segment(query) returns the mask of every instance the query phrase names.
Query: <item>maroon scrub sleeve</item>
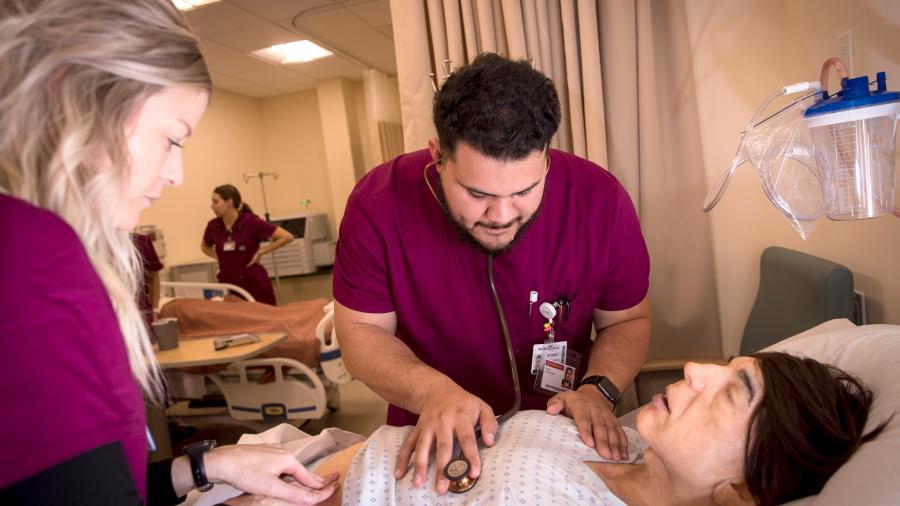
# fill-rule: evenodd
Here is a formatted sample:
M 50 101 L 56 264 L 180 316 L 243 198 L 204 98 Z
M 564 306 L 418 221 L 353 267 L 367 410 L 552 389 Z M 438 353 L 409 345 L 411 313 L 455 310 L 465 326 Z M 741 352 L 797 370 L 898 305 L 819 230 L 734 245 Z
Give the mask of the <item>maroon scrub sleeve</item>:
M 354 191 L 349 200 L 340 227 L 333 270 L 333 296 L 339 303 L 353 310 L 372 314 L 393 312 L 395 310 L 386 265 L 385 252 L 387 248 L 383 237 L 364 209 L 360 200 Z
M 244 237 L 252 240 L 257 243 L 268 240 L 272 237 L 276 230 L 277 226 L 262 219 L 255 215 L 249 215 L 246 220 L 245 223 L 247 230 Z
M 640 303 L 647 295 L 649 288 L 649 277 L 650 261 L 648 251 L 632 201 L 624 188 L 619 187 L 614 215 L 612 217 L 612 228 L 608 272 L 605 285 L 597 307 L 606 311 L 616 311 L 628 309 Z

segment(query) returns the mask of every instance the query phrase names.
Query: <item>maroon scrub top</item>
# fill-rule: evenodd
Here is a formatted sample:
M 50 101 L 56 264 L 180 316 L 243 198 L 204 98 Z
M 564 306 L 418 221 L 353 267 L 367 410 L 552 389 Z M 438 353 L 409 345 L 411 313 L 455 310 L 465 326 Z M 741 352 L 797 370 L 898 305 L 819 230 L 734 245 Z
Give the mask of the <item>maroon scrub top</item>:
M 127 460 L 130 474 L 142 498 L 146 501 L 147 441 L 143 397 L 132 375 L 124 342 L 110 299 L 75 232 L 57 215 L 12 197 L 0 195 L 0 237 L 16 237 L 0 246 L 0 349 L 0 415 L 0 489 L 4 488 L 94 449 L 112 443 L 120 443 Z
M 366 313 L 397 312 L 397 335 L 423 362 L 443 372 L 463 388 L 488 402 L 498 416 L 512 405 L 514 396 L 505 344 L 487 277 L 487 254 L 462 241 L 456 229 L 426 185 L 422 170 L 431 160 L 429 153 L 424 150 L 403 155 L 374 169 L 359 182 L 351 193 L 341 225 L 334 268 L 334 298 L 346 307 Z M 564 340 L 587 361 L 594 308 L 610 311 L 629 309 L 644 300 L 649 287 L 649 256 L 632 202 L 623 187 L 610 173 L 589 161 L 551 149 L 551 163 L 538 217 L 512 248 L 494 258 L 494 280 L 511 335 L 522 392 L 522 409 L 545 409 L 548 396 L 534 390 L 534 376 L 530 375 L 532 346 L 545 340 L 538 304 L 564 296 L 570 301 L 568 316 L 557 323 L 556 341 Z M 387 422 L 393 425 L 415 424 L 418 417 L 391 404 Z M 538 291 L 538 300 L 529 311 L 529 292 Z M 433 185 L 441 184 L 434 170 L 428 172 Z
M 147 322 L 148 326 L 152 323 L 153 315 L 153 308 L 149 297 L 150 285 L 149 272 L 158 272 L 164 267 L 157 254 L 151 237 L 147 235 L 134 233 L 132 236 L 132 240 L 141 259 L 143 268 L 143 282 L 140 293 L 138 295 L 138 305 Z
M 266 270 L 261 264 L 257 263 L 249 267 L 247 265 L 259 249 L 260 242 L 270 239 L 278 227 L 249 212 L 241 212 L 229 231 L 221 218 L 214 218 L 208 222 L 204 235 L 204 244 L 214 245 L 219 263 L 218 281 L 224 283 L 230 283 L 242 287 L 250 293 L 256 301 L 276 305 L 274 290 Z M 234 242 L 234 251 L 224 251 L 225 244 L 230 241 Z

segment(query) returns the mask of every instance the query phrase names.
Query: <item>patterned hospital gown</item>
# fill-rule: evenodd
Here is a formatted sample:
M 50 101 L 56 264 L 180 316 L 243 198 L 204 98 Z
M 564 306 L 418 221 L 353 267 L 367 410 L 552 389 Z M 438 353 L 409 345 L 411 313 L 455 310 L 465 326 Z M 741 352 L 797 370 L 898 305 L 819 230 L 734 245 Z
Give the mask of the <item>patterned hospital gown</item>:
M 502 425 L 496 446 L 490 448 L 480 447 L 482 474 L 477 484 L 466 493 L 437 495 L 434 491 L 435 473 L 433 459 L 428 467 L 428 483 L 418 490 L 412 486 L 412 471 L 398 482 L 393 476 L 401 445 L 413 427 L 383 426 L 375 432 L 357 455 L 348 471 L 343 493 L 343 504 L 364 505 L 454 505 L 458 504 L 481 505 L 564 504 L 619 505 L 625 504 L 611 493 L 603 482 L 584 462 L 589 461 L 605 461 L 593 449 L 583 444 L 571 419 L 561 416 L 549 415 L 542 411 L 523 411 Z M 629 444 L 629 463 L 642 463 L 645 446 L 634 430 L 626 427 Z

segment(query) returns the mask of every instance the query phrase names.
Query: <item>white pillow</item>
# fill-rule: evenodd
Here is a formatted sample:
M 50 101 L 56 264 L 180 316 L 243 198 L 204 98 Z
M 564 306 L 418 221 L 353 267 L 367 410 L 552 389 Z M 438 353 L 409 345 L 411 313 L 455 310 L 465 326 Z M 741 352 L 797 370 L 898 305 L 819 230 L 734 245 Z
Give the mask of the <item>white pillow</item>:
M 769 347 L 766 351 L 782 351 L 813 358 L 822 362 L 831 364 L 851 373 L 864 382 L 874 392 L 874 401 L 865 430 L 869 431 L 893 414 L 898 413 L 877 439 L 862 446 L 851 458 L 827 483 L 819 495 L 791 502 L 791 506 L 808 504 L 825 505 L 900 505 L 900 412 L 900 325 L 869 325 L 857 327 L 846 320 L 834 320 Z

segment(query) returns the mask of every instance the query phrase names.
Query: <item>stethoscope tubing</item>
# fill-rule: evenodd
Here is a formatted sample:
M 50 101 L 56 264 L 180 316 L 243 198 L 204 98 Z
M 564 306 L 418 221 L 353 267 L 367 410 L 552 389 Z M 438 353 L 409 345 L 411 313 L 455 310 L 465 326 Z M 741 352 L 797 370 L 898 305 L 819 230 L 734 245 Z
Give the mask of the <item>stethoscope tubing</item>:
M 498 425 L 509 419 L 519 410 L 521 403 L 521 390 L 514 352 L 512 346 L 509 330 L 495 285 L 493 275 L 493 254 L 489 254 L 487 263 L 489 284 L 499 319 L 506 347 L 514 389 L 514 403 L 506 412 L 497 418 Z M 470 466 L 468 461 L 464 456 L 460 447 L 459 454 L 444 467 L 444 476 L 451 481 L 450 491 L 460 493 L 470 490 L 478 480 L 467 477 L 467 473 Z M 475 430 L 476 440 L 481 438 L 481 427 L 477 426 Z
M 508 325 L 506 321 L 505 316 L 495 285 L 493 275 L 493 254 L 488 254 L 488 276 L 489 284 L 499 319 L 506 346 L 511 375 L 514 388 L 514 403 L 505 413 L 498 418 L 498 424 L 502 423 L 510 418 L 519 410 L 521 403 L 521 389 L 514 352 L 512 346 Z

